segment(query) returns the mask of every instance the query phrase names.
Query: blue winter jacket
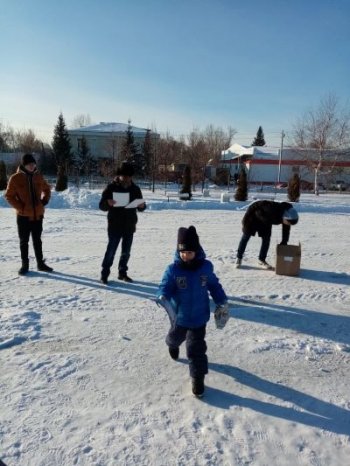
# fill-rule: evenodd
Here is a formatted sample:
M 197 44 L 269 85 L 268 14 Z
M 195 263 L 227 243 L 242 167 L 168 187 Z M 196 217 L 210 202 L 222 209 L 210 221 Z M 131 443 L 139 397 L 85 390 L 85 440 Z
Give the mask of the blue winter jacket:
M 195 259 L 198 265 L 195 269 L 189 269 L 181 266 L 182 262 L 178 250 L 175 254 L 174 263 L 168 266 L 164 274 L 158 291 L 157 296 L 163 296 L 170 301 L 177 315 L 176 324 L 188 328 L 196 328 L 204 325 L 210 320 L 210 309 L 209 292 L 216 305 L 226 304 L 227 297 L 218 279 L 213 270 L 213 265 L 210 261 L 205 259 L 205 254 L 202 248 L 196 253 Z

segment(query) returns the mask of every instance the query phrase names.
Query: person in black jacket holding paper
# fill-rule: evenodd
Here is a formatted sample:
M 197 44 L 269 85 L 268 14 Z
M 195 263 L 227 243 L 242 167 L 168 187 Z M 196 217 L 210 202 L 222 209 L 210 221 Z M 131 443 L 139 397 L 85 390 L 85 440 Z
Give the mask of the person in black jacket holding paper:
M 108 285 L 108 279 L 118 246 L 121 240 L 121 254 L 118 266 L 118 279 L 127 282 L 132 282 L 132 280 L 127 274 L 129 258 L 137 221 L 137 210 L 141 212 L 146 209 L 146 205 L 144 201 L 134 208 L 127 208 L 127 204 L 137 199 L 142 199 L 142 194 L 141 190 L 132 180 L 134 169 L 131 163 L 124 161 L 118 169 L 114 180 L 104 190 L 99 205 L 100 210 L 104 211 L 108 211 L 108 244 L 102 264 L 101 277 L 100 281 L 104 284 Z M 123 193 L 125 196 L 119 196 L 119 200 L 120 206 L 118 206 L 118 194 L 112 193 Z
M 290 203 L 286 202 L 279 202 L 267 200 L 256 201 L 249 206 L 242 220 L 242 227 L 243 233 L 238 247 L 236 263 L 236 269 L 241 266 L 243 256 L 248 242 L 251 236 L 255 236 L 256 232 L 260 236 L 262 241 L 258 260 L 258 265 L 263 268 L 269 270 L 274 268 L 266 262 L 266 259 L 269 248 L 272 229 L 272 225 L 277 225 L 282 224 L 282 240 L 280 244 L 287 244 L 289 239 L 291 225 L 295 225 L 298 221 L 298 213 Z

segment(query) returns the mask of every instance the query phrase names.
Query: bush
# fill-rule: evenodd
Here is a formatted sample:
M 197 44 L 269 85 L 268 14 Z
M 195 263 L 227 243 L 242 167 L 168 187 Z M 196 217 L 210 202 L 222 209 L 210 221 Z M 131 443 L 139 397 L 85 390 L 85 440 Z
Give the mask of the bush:
M 237 187 L 235 193 L 235 200 L 240 201 L 246 201 L 248 197 L 248 196 L 247 175 L 244 169 L 241 169 L 237 183 Z
M 7 182 L 6 167 L 5 163 L 2 161 L 0 161 L 0 190 L 5 190 L 7 187 Z
M 184 170 L 182 183 L 182 187 L 180 191 L 180 194 L 188 193 L 189 195 L 189 199 L 191 199 L 192 195 L 191 189 L 192 183 L 191 172 L 191 168 L 188 166 L 186 166 Z
M 58 169 L 58 173 L 57 178 L 55 189 L 58 193 L 59 192 L 66 190 L 68 187 L 68 178 L 65 172 L 63 167 L 59 167 Z
M 300 184 L 301 186 L 300 178 L 298 174 L 294 174 L 292 178 L 289 180 L 288 185 L 288 199 L 292 202 L 299 202 L 300 196 Z

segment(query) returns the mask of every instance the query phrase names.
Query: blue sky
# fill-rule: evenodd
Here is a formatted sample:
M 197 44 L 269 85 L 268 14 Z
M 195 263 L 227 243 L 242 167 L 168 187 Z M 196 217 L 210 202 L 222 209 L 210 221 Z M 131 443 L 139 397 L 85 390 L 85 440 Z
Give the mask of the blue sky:
M 177 136 L 188 133 L 195 127 L 203 129 L 209 124 L 226 128 L 230 126 L 237 130 L 236 142 L 250 144 L 259 126 L 263 127 L 267 144 L 279 144 L 282 129 L 289 135 L 294 122 L 306 110 L 317 105 L 326 94 L 335 93 L 343 105 L 350 103 L 350 0 L 291 1 L 225 0 L 81 0 L 0 0 L 0 121 L 17 129 L 33 129 L 39 137 L 50 143 L 60 110 L 69 126 L 78 114 L 89 114 L 93 122 L 107 121 L 126 122 L 130 118 L 135 126 L 148 127 Z

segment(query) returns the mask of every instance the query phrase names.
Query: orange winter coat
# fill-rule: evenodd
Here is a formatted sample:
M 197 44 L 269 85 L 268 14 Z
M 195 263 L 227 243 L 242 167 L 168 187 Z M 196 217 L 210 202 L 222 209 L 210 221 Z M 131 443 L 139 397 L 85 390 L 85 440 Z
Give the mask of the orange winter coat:
M 34 172 L 33 175 L 28 175 L 20 166 L 15 174 L 11 176 L 5 193 L 5 197 L 9 204 L 16 209 L 18 215 L 28 217 L 32 220 L 40 219 L 44 214 L 44 206 L 49 202 L 51 195 L 51 190 L 50 186 L 39 172 Z M 32 199 L 30 188 L 29 176 L 33 176 L 34 199 Z

